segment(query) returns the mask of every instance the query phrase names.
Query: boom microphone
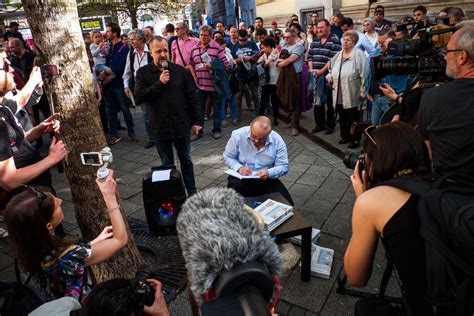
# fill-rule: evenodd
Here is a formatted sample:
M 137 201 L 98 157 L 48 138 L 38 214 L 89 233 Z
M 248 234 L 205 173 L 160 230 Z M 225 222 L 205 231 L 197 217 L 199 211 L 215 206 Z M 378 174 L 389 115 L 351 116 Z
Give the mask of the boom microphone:
M 199 305 L 203 303 L 206 294 L 210 290 L 215 291 L 216 297 L 229 295 L 234 289 L 238 291 L 238 287 L 249 286 L 258 288 L 268 304 L 275 288 L 274 276 L 280 276 L 282 265 L 281 255 L 276 244 L 272 239 L 267 231 L 263 230 L 252 215 L 244 209 L 244 199 L 232 189 L 216 188 L 210 188 L 194 195 L 186 201 L 177 220 L 177 231 L 186 264 L 191 289 Z M 270 284 L 270 292 L 267 286 L 261 286 L 262 282 L 266 285 Z

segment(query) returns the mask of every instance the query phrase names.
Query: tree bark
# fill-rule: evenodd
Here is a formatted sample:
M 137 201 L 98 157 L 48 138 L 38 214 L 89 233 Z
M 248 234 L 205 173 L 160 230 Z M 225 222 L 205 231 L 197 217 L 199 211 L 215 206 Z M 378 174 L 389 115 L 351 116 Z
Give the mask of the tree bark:
M 97 168 L 82 165 L 80 159 L 80 152 L 99 151 L 107 146 L 106 140 L 101 125 L 98 110 L 96 105 L 91 73 L 78 19 L 77 5 L 75 0 L 54 0 L 44 1 L 22 0 L 23 5 L 39 54 L 39 58 L 42 64 L 52 64 L 58 66 L 60 73 L 51 84 L 46 84 L 46 91 L 52 91 L 52 101 L 50 92 L 46 92 L 50 103 L 55 105 L 56 111 L 61 114 L 61 138 L 64 142 L 68 151 L 64 164 L 65 170 L 71 189 L 76 218 L 85 241 L 89 241 L 96 237 L 110 223 L 104 201 L 95 182 Z M 92 271 L 97 282 L 119 277 L 132 278 L 142 259 L 127 226 L 129 240 L 128 245 L 117 254 L 105 262 L 92 267 Z
M 126 5 L 128 6 L 128 10 L 129 16 L 131 21 L 132 29 L 134 29 L 138 28 L 138 16 L 137 9 L 134 5 L 133 3 Z

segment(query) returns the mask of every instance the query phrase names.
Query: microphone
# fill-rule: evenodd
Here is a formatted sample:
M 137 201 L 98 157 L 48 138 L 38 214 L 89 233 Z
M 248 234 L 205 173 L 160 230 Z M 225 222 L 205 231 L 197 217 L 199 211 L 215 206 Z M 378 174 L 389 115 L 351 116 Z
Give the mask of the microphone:
M 177 231 L 188 273 L 191 289 L 198 304 L 202 305 L 206 294 L 209 290 L 213 290 L 218 298 L 230 294 L 229 289 L 235 287 L 238 282 L 259 288 L 268 303 L 272 296 L 275 288 L 274 276 L 280 276 L 282 269 L 282 258 L 277 246 L 267 231 L 262 229 L 252 215 L 244 209 L 244 198 L 232 189 L 218 188 L 211 188 L 199 192 L 188 199 L 183 206 L 177 220 Z M 265 287 L 260 284 L 262 279 L 265 279 Z M 267 290 L 270 283 L 270 291 Z

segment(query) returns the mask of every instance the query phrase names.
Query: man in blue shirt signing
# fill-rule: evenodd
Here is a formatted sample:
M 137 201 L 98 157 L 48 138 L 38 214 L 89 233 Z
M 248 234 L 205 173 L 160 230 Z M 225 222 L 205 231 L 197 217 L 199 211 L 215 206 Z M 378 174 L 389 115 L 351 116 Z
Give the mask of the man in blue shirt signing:
M 223 156 L 225 164 L 231 169 L 244 176 L 252 175 L 258 178 L 246 179 L 239 179 L 229 175 L 228 182 L 228 187 L 232 188 L 245 197 L 252 197 L 277 192 L 281 193 L 286 200 L 293 205 L 293 202 L 287 189 L 278 178 L 284 175 L 288 172 L 288 157 L 286 145 L 281 137 L 277 132 L 273 131 L 271 121 L 265 116 L 259 116 L 252 121 L 250 125 L 233 131 L 231 137 L 226 146 Z

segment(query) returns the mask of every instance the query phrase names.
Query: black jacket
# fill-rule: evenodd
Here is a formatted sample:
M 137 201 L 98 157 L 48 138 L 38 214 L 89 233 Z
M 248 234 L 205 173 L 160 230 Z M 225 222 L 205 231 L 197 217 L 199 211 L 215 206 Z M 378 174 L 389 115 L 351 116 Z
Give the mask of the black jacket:
M 135 100 L 137 104 L 147 103 L 149 107 L 150 119 L 150 125 L 152 130 L 159 140 L 165 140 L 176 139 L 188 136 L 191 125 L 201 125 L 199 100 L 194 82 L 191 76 L 187 70 L 181 66 L 169 62 L 170 81 L 164 86 L 159 79 L 161 72 L 154 63 L 152 63 L 142 67 L 137 71 L 135 79 Z

